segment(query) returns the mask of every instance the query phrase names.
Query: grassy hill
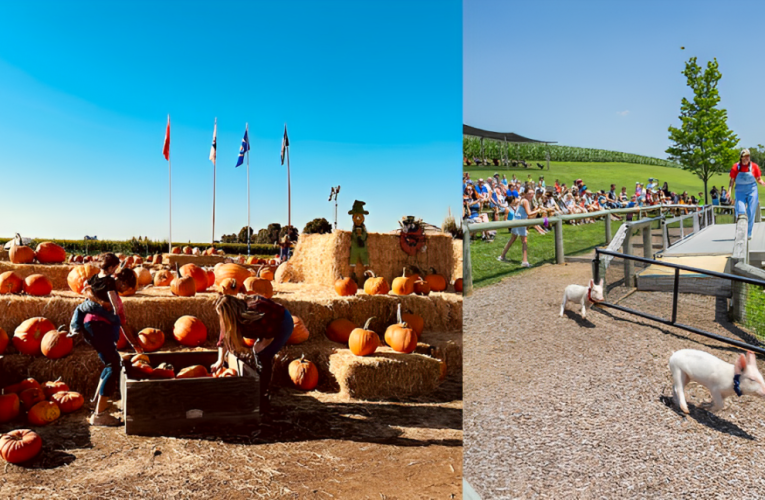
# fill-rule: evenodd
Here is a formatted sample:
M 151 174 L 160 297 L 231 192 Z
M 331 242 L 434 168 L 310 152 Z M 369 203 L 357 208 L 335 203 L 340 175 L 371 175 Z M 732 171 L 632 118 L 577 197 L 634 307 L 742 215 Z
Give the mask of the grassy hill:
M 472 166 L 463 168 L 470 173 L 472 179 L 485 178 L 495 173 L 504 174 L 509 178 L 514 174 L 523 181 L 530 173 L 535 181 L 543 174 L 547 184 L 552 185 L 556 179 L 570 187 L 575 179 L 582 178 L 590 189 L 595 190 L 604 189 L 609 191 L 611 183 L 615 183 L 619 191 L 623 185 L 630 194 L 634 193 L 635 183 L 639 181 L 645 185 L 650 177 L 658 178 L 661 186 L 666 180 L 671 191 L 688 191 L 689 195 L 703 191 L 703 184 L 698 177 L 679 168 L 621 163 L 596 163 L 550 162 L 550 171 L 537 169 L 536 162 L 529 162 L 535 166 L 527 169 L 515 167 L 480 167 Z M 709 190 L 713 184 L 718 186 L 723 185 L 727 188 L 730 179 L 726 174 L 714 176 L 710 181 Z M 759 186 L 760 205 L 765 207 L 765 187 Z

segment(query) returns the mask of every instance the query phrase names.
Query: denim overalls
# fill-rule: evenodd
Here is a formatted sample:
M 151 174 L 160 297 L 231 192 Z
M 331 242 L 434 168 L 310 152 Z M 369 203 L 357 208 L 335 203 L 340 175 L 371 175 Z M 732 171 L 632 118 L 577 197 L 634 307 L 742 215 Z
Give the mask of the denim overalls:
M 749 162 L 749 172 L 742 172 L 738 163 L 734 166 L 738 171 L 735 181 L 735 216 L 737 219 L 739 214 L 745 213 L 748 220 L 748 237 L 751 238 L 756 211 L 759 209 L 758 200 L 758 190 L 756 180 L 752 173 L 753 163 Z

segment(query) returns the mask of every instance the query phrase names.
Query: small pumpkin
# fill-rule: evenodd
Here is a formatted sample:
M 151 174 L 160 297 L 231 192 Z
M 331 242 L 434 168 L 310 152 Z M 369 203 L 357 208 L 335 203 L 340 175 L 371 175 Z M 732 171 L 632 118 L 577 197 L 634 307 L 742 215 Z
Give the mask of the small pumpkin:
M 203 344 L 207 339 L 207 330 L 203 322 L 192 316 L 183 316 L 175 322 L 173 330 L 173 337 L 181 344 L 188 347 L 197 347 Z
M 158 367 L 154 369 L 153 374 L 152 374 L 154 378 L 163 379 L 170 379 L 175 378 L 175 373 L 174 368 L 171 364 L 167 363 L 161 363 Z
M 454 288 L 455 292 L 463 292 L 463 278 L 459 278 L 455 280 L 454 284 Z
M 402 320 L 401 312 L 399 303 L 398 312 L 398 323 L 390 326 L 386 329 L 385 336 L 386 343 L 395 351 L 405 353 L 410 353 L 416 350 L 418 338 L 416 333 L 407 323 Z
M 36 247 L 35 254 L 37 261 L 43 264 L 62 263 L 66 260 L 66 252 L 64 248 L 52 242 L 42 242 Z
M 22 391 L 31 388 L 38 388 L 42 389 L 42 386 L 33 378 L 27 378 L 19 383 L 7 386 L 2 389 L 5 394 L 14 393 L 18 394 Z
M 180 247 L 172 247 L 171 250 L 171 254 L 173 254 L 177 255 L 182 253 Z
M 10 394 L 0 395 L 0 423 L 6 423 L 16 418 L 20 412 L 20 400 L 17 394 L 13 393 Z
M 88 280 L 100 271 L 97 267 L 90 264 L 84 264 L 75 266 L 74 266 L 67 276 L 67 282 L 71 290 L 80 295 L 87 281 Z
M 258 275 L 260 278 L 265 279 L 269 281 L 273 281 L 274 279 L 274 273 L 272 269 L 268 267 L 262 267 L 259 272 Z
M 366 271 L 364 274 L 370 277 L 364 282 L 364 290 L 366 294 L 371 295 L 385 295 L 389 293 L 390 287 L 387 281 L 384 277 L 378 277 L 371 271 Z
M 431 287 L 428 281 L 421 278 L 414 282 L 413 292 L 417 295 L 428 296 L 431 291 Z
M 46 296 L 50 294 L 53 288 L 51 280 L 42 274 L 31 274 L 24 279 L 24 291 L 27 295 L 36 296 Z
M 216 378 L 234 377 L 238 376 L 237 371 L 233 368 L 221 368 L 212 375 Z
M 14 430 L 0 436 L 0 455 L 6 462 L 14 464 L 20 464 L 28 461 L 35 457 L 42 450 L 42 440 L 39 435 L 28 429 Z
M 188 246 L 184 246 L 183 249 L 183 254 L 188 255 L 192 255 L 192 247 Z
M 419 340 L 424 330 L 424 319 L 420 316 L 416 314 L 412 313 L 401 313 L 401 319 L 405 322 L 410 325 L 417 335 Z
M 46 425 L 56 420 L 60 417 L 61 413 L 60 409 L 57 403 L 52 401 L 41 401 L 34 405 L 28 412 L 28 420 L 31 424 L 39 426 Z
M 134 270 L 137 280 L 137 287 L 143 287 L 153 283 L 153 278 L 149 269 L 143 267 L 139 267 Z
M 41 388 L 37 387 L 23 390 L 18 394 L 20 400 L 24 409 L 28 411 L 35 405 L 40 402 L 46 400 L 44 393 Z
M 302 343 L 309 339 L 310 333 L 303 322 L 299 317 L 292 315 L 294 326 L 292 333 L 286 343 L 289 345 L 294 345 Z
M 52 330 L 47 332 L 43 337 L 41 345 L 41 351 L 43 355 L 50 359 L 57 359 L 62 358 L 70 354 L 73 348 L 73 339 L 68 336 L 68 331 L 64 330 L 63 331 L 60 326 L 59 330 Z
M 194 365 L 182 369 L 177 375 L 176 378 L 179 379 L 190 378 L 209 377 L 210 375 L 208 371 L 205 366 L 201 365 Z
M 220 283 L 218 287 L 220 293 L 224 295 L 237 295 L 239 288 L 239 284 L 235 278 L 224 278 Z
M 376 350 L 380 343 L 379 337 L 376 332 L 369 329 L 369 326 L 373 318 L 369 318 L 366 322 L 363 328 L 356 328 L 351 332 L 348 343 L 350 351 L 357 356 L 365 356 L 373 354 Z
M 196 286 L 196 292 L 201 292 L 207 289 L 208 285 L 208 281 L 207 274 L 202 268 L 194 264 L 190 264 L 183 265 L 180 269 L 180 276 L 189 276 L 193 278 Z
M 293 360 L 288 367 L 289 376 L 295 386 L 302 390 L 307 391 L 314 389 L 318 384 L 318 380 L 319 376 L 318 371 L 314 363 L 302 357 L 299 359 Z
M 73 391 L 61 391 L 63 392 L 58 392 L 52 395 L 51 400 L 57 404 L 62 414 L 63 413 L 71 413 L 80 409 L 84 404 L 84 399 L 81 394 Z
M 248 295 L 259 295 L 270 299 L 273 295 L 273 286 L 270 280 L 253 276 L 248 278 L 244 282 L 244 289 Z
M 84 262 L 84 258 L 83 255 L 76 255 L 74 258 L 74 262 L 76 263 L 80 263 L 80 264 Z
M 15 264 L 25 264 L 32 263 L 35 257 L 34 250 L 27 246 L 23 245 L 21 236 L 17 233 L 12 243 L 9 252 L 9 260 Z
M 188 275 L 184 277 L 180 277 L 173 279 L 170 285 L 170 289 L 173 294 L 177 296 L 188 297 L 196 295 L 196 284 L 194 279 Z
M 162 255 L 160 254 L 155 254 L 152 258 L 151 262 L 155 265 L 158 265 L 162 263 Z
M 216 255 L 215 254 L 215 248 L 213 247 L 208 247 L 203 253 L 203 255 L 208 256 Z
M 205 272 L 206 272 L 207 280 L 207 286 L 208 288 L 214 286 L 215 282 L 215 274 L 213 270 L 211 269 L 206 269 Z
M 408 295 L 412 294 L 414 290 L 414 286 L 415 278 L 407 275 L 405 268 L 402 277 L 396 277 L 393 281 L 391 286 L 393 295 Z
M 358 289 L 356 282 L 349 277 L 348 277 L 335 281 L 334 287 L 339 296 L 352 296 L 356 294 Z
M 0 354 L 1 356 L 4 352 L 10 340 L 6 332 L 1 328 L 0 329 Z
M 69 391 L 68 385 L 60 380 L 53 381 L 49 381 L 42 384 L 42 388 L 45 398 L 48 399 L 54 394 L 58 392 L 65 392 Z
M 20 293 L 23 288 L 24 280 L 19 275 L 12 271 L 8 271 L 0 274 L 0 294 L 13 294 Z
M 430 285 L 431 290 L 435 292 L 441 292 L 447 289 L 447 281 L 444 276 L 438 274 L 434 268 L 430 268 L 431 273 L 426 276 L 425 279 Z
M 144 258 L 139 255 L 134 255 L 133 257 L 134 261 L 133 261 L 135 266 L 139 266 L 143 264 L 144 262 Z
M 48 332 L 56 329 L 51 321 L 42 317 L 29 318 L 23 322 L 16 328 L 12 341 L 14 346 L 20 353 L 30 355 L 37 355 L 41 354 L 41 347 L 43 336 Z
M 163 345 L 165 341 L 164 333 L 161 330 L 153 328 L 145 328 L 138 333 L 138 342 L 145 352 L 153 352 L 159 350 Z
M 347 319 L 343 318 L 339 318 L 329 323 L 326 330 L 326 337 L 333 341 L 340 343 L 347 343 L 351 333 L 356 327 L 354 323 Z
M 169 270 L 159 270 L 154 274 L 153 282 L 155 287 L 161 287 L 170 286 L 174 279 L 174 274 Z
M 130 361 L 131 365 L 139 362 L 147 363 L 145 364 L 150 364 L 150 360 L 148 356 L 148 355 L 141 353 L 142 354 L 137 354 L 131 357 Z
M 140 378 L 152 378 L 154 369 L 147 362 L 141 361 L 137 361 L 131 364 L 135 374 Z
M 220 264 L 220 263 L 215 266 L 214 272 L 215 276 L 215 284 L 219 286 L 222 280 L 228 278 L 234 278 L 240 286 L 243 286 L 245 281 L 250 275 L 249 271 L 243 266 L 233 263 L 228 263 Z

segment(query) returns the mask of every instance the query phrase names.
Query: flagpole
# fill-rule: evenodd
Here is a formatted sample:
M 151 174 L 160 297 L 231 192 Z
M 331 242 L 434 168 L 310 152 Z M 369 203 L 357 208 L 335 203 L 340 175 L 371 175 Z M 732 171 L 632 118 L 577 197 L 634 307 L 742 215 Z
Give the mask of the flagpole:
M 287 167 L 288 179 L 288 227 L 292 228 L 291 227 L 291 196 L 290 173 L 289 145 L 287 145 L 286 150 L 287 161 L 288 169 Z
M 246 130 L 245 134 L 248 140 L 246 155 L 247 155 L 247 212 L 248 210 L 247 219 L 247 252 L 248 258 L 250 255 L 251 241 L 250 239 L 251 235 L 250 222 L 250 192 L 249 157 L 249 149 L 248 124 L 246 124 Z
M 171 156 L 169 152 L 168 155 L 169 177 L 169 244 L 168 253 L 172 253 L 172 210 L 171 189 L 171 162 L 170 158 Z
M 215 242 L 214 234 L 215 220 L 215 208 L 216 174 L 217 148 L 217 117 L 215 121 L 213 143 L 214 150 L 213 162 L 214 166 L 213 179 L 213 199 L 212 222 L 212 235 L 211 246 L 215 247 L 214 246 Z

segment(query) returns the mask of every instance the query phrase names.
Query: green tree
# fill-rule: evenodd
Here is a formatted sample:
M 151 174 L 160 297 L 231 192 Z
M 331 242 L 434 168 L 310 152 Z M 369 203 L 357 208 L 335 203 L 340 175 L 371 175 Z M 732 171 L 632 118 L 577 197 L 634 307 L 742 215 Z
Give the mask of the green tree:
M 247 233 L 248 227 L 245 226 L 239 231 L 238 236 L 238 242 L 241 243 L 247 243 Z M 253 236 L 254 232 L 252 228 L 249 228 L 250 236 L 250 242 L 253 243 L 255 238 Z
M 679 162 L 684 170 L 694 173 L 704 184 L 705 203 L 708 198 L 707 182 L 714 174 L 726 172 L 737 158 L 736 147 L 739 138 L 727 127 L 727 111 L 717 107 L 720 101 L 718 83 L 722 76 L 716 58 L 708 63 L 705 71 L 696 63 L 696 58 L 692 57 L 686 64 L 685 69 L 682 73 L 687 79 L 687 84 L 694 92 L 693 100 L 682 99 L 680 116 L 681 128 L 669 126 L 669 137 L 673 144 L 666 151 L 671 160 Z
M 332 232 L 332 227 L 330 223 L 324 218 L 317 218 L 307 223 L 303 231 L 303 234 L 323 234 Z

